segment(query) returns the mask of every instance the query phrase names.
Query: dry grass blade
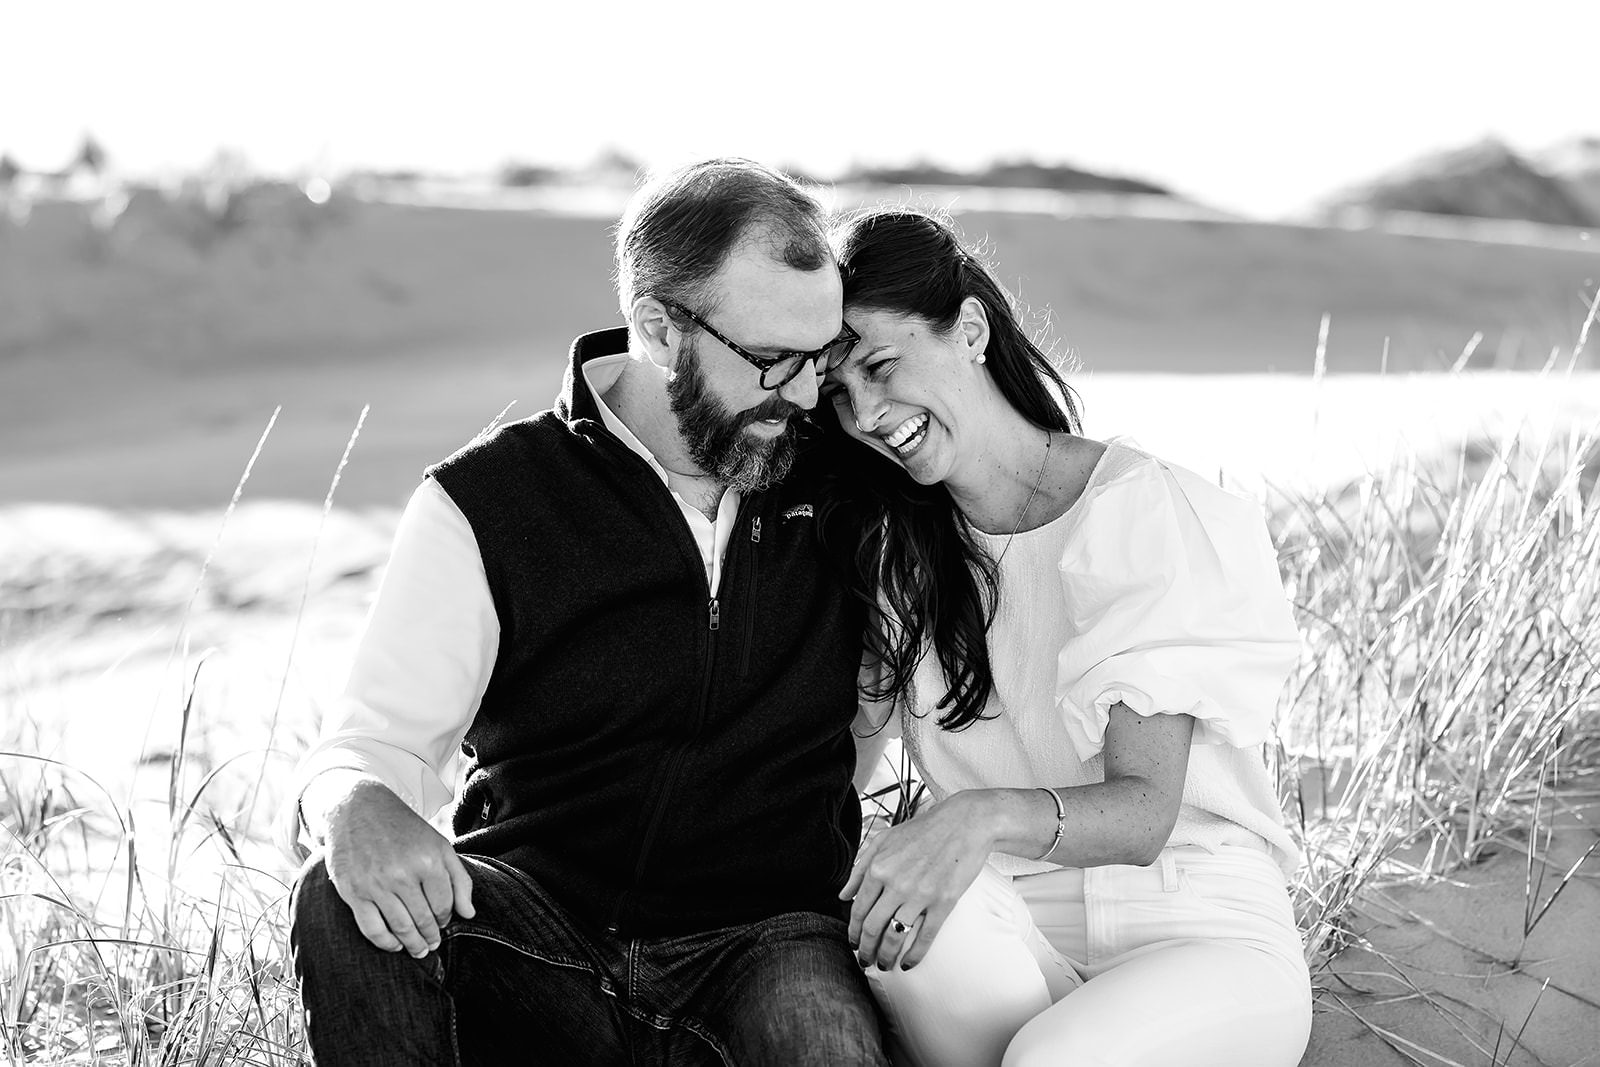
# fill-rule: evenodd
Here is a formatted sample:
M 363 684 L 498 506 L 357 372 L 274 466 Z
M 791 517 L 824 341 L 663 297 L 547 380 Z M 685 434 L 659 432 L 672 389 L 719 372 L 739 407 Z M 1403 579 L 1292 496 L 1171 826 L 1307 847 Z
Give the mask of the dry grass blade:
M 347 441 L 328 488 L 308 556 L 285 662 L 269 725 L 265 750 L 271 752 L 276 738 L 284 695 L 293 666 L 293 660 L 311 588 L 317 549 L 320 544 L 339 484 L 370 410 L 370 404 L 364 406 Z M 245 815 L 246 826 L 253 817 L 259 797 L 262 775 L 257 777 Z

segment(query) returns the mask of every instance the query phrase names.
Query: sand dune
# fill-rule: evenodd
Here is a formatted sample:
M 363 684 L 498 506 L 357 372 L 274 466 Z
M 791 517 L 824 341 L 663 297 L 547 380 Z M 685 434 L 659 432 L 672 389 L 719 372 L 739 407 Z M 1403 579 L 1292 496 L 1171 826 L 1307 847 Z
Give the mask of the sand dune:
M 0 223 L 0 503 L 50 499 L 120 506 L 215 506 L 225 501 L 273 408 L 284 409 L 252 484 L 257 496 L 319 500 L 362 406 L 373 409 L 340 495 L 349 504 L 398 503 L 425 465 L 453 450 L 508 404 L 528 414 L 550 403 L 572 335 L 615 323 L 607 219 L 526 210 L 470 210 L 335 200 L 320 208 L 285 190 L 262 190 L 221 223 L 191 204 L 138 196 L 110 227 L 99 227 L 83 205 L 40 204 L 25 224 Z M 989 245 L 1001 275 L 1036 313 L 1052 313 L 1055 336 L 1093 377 L 1147 372 L 1281 375 L 1286 391 L 1310 372 L 1321 316 L 1332 314 L 1326 364 L 1331 375 L 1379 371 L 1386 337 L 1391 371 L 1441 368 L 1483 332 L 1470 367 L 1537 367 L 1556 344 L 1570 349 L 1600 267 L 1600 256 L 1582 246 L 1548 248 L 1359 231 L 1172 218 L 1066 217 L 1035 211 L 961 213 L 960 225 Z M 1235 403 L 1229 420 L 1253 417 Z M 1105 423 L 1100 434 L 1137 428 Z

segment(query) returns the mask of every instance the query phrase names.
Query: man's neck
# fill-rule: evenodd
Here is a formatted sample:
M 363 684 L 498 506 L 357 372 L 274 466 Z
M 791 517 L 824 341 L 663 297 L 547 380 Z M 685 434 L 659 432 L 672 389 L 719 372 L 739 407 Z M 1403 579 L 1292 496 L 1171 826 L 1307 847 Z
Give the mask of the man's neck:
M 631 359 L 624 367 L 613 385 L 602 395 L 606 405 L 668 471 L 690 477 L 704 476 L 690 457 L 675 416 L 671 411 L 664 381 L 652 366 Z
M 671 488 L 714 522 L 726 485 L 700 469 L 689 455 L 676 418 L 671 411 L 664 380 L 649 364 L 630 360 L 611 387 L 602 395 L 606 404 L 616 416 L 641 442 L 667 471 Z

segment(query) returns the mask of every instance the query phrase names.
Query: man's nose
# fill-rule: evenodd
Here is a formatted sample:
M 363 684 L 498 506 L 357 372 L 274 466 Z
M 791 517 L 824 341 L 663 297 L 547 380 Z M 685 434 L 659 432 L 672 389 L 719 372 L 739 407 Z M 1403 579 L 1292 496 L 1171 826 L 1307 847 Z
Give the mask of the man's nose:
M 787 383 L 778 389 L 778 395 L 798 407 L 809 410 L 816 406 L 819 397 L 818 380 L 811 365 L 804 367 Z

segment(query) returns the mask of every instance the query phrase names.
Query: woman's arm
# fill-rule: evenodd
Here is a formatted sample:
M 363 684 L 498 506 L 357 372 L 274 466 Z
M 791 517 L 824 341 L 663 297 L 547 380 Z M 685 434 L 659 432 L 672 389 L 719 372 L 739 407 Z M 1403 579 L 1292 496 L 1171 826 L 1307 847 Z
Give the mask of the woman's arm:
M 854 900 L 849 930 L 862 964 L 888 969 L 903 953 L 902 967 L 911 968 L 924 956 L 955 903 L 968 888 L 993 850 L 1021 856 L 1042 856 L 1056 841 L 1057 812 L 1054 800 L 1042 788 L 971 789 L 955 793 L 916 818 L 888 830 L 864 847 L 840 898 Z M 1105 782 L 1060 789 L 1066 832 L 1049 855 L 1050 861 L 1072 867 L 1152 863 L 1170 838 L 1183 792 L 1194 720 L 1186 715 L 1139 716 L 1120 703 L 1111 708 L 1105 736 Z M 896 916 L 910 928 L 902 935 L 889 924 Z
M 1138 715 L 1119 702 L 1110 709 L 1104 754 L 1105 782 L 1055 790 L 1062 799 L 1066 832 L 1049 857 L 1061 866 L 1082 867 L 1118 864 L 1146 865 L 1155 861 L 1171 836 L 1182 797 L 1194 720 L 1187 715 Z M 1041 789 L 990 789 L 967 791 L 978 817 L 994 830 L 994 849 L 1020 856 L 1041 856 L 1055 837 L 1056 811 L 1053 800 Z

